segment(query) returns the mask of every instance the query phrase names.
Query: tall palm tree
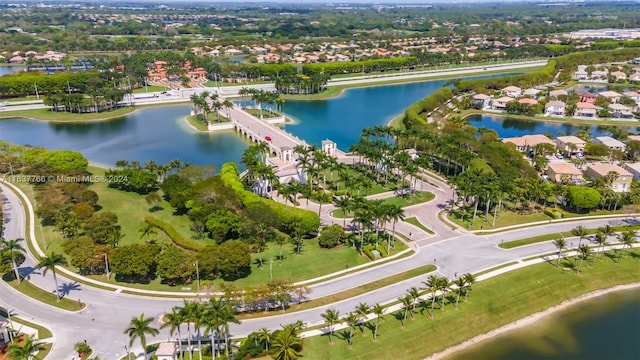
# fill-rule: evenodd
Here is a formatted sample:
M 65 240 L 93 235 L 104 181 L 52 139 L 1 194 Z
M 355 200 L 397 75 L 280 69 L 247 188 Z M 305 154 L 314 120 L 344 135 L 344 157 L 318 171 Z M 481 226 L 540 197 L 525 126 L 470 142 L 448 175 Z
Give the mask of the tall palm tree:
M 471 286 L 475 283 L 476 279 L 474 275 L 470 273 L 467 273 L 463 275 L 467 285 L 465 289 L 465 300 L 463 301 L 467 302 L 468 297 L 468 293 L 471 289 Z
M 333 345 L 332 337 L 334 330 L 333 326 L 339 319 L 339 311 L 334 309 L 329 308 L 325 312 L 321 314 L 321 317 L 328 323 L 329 331 L 329 343 Z
M 358 316 L 359 320 L 360 328 L 362 336 L 364 336 L 365 335 L 364 330 L 364 326 L 368 315 L 371 310 L 370 306 L 366 303 L 361 302 L 356 306 L 355 311 Z
M 20 283 L 21 279 L 18 268 L 17 261 L 18 256 L 25 253 L 25 249 L 21 246 L 19 242 L 25 240 L 21 238 L 10 240 L 6 240 L 0 237 L 0 253 L 6 256 L 11 259 L 12 265 L 14 272 L 15 277 L 18 283 Z
M 578 249 L 578 253 L 580 257 L 580 261 L 579 265 L 577 269 L 577 273 L 580 273 L 582 262 L 586 259 L 590 253 L 590 248 L 586 245 L 581 245 Z
M 32 336 L 24 336 L 23 341 L 21 345 L 15 342 L 8 344 L 8 353 L 9 359 L 14 360 L 30 360 L 34 359 L 36 354 L 41 351 L 45 349 L 44 343 L 38 341 Z
M 607 236 L 600 232 L 599 232 L 594 236 L 594 240 L 598 245 L 598 249 L 602 249 L 600 253 L 601 260 L 604 253 L 604 249 L 607 243 Z M 595 261 L 597 257 L 597 253 L 596 256 L 593 261 Z
M 355 332 L 359 322 L 359 317 L 356 313 L 352 312 L 350 312 L 346 318 L 345 317 L 344 321 L 348 326 L 348 344 L 349 348 L 352 348 L 352 340 L 354 332 Z
M 169 328 L 169 337 L 172 337 L 176 332 L 178 336 L 178 341 L 180 358 L 183 359 L 183 352 L 181 351 L 182 347 L 182 341 L 181 330 L 180 328 L 183 322 L 183 316 L 179 311 L 179 307 L 173 307 L 171 312 L 166 314 L 164 318 L 165 318 L 165 322 L 161 325 L 160 329 Z
M 416 287 L 411 287 L 411 288 L 407 290 L 409 296 L 411 296 L 412 300 L 412 311 L 415 311 L 415 307 L 418 301 L 417 301 L 420 295 L 420 290 Z
M 372 308 L 371 312 L 376 315 L 376 322 L 373 334 L 373 340 L 376 341 L 380 323 L 381 320 L 384 319 L 384 314 L 385 310 L 383 306 L 381 304 L 377 303 Z
M 146 349 L 147 347 L 147 341 L 146 336 L 149 335 L 155 336 L 159 334 L 159 330 L 150 326 L 150 325 L 154 318 L 150 317 L 145 318 L 143 313 L 138 317 L 133 317 L 130 322 L 129 327 L 123 332 L 130 337 L 129 346 L 132 346 L 134 341 L 137 339 L 139 339 L 142 346 L 145 360 L 149 359 L 148 358 Z
M 67 264 L 67 262 L 63 255 L 52 252 L 49 255 L 44 257 L 40 261 L 36 266 L 37 269 L 43 269 L 43 276 L 46 276 L 47 272 L 50 270 L 52 273 L 55 285 L 56 301 L 60 301 L 60 296 L 55 267 L 58 266 L 62 266 Z
M 558 254 L 556 264 L 557 269 L 559 266 L 559 261 L 562 255 L 562 251 L 565 247 L 566 249 L 566 241 L 565 239 L 561 237 L 553 241 L 553 243 L 556 247 L 558 250 Z
M 402 305 L 403 309 L 403 315 L 401 323 L 402 329 L 403 327 L 404 330 L 407 316 L 412 304 L 412 299 L 410 295 L 406 295 L 402 297 L 399 297 L 398 299 Z M 413 312 L 411 312 L 411 317 L 413 320 Z
M 184 322 L 186 322 L 187 326 L 187 330 L 188 336 L 187 340 L 189 359 L 191 360 L 193 355 L 192 352 L 191 342 L 192 338 L 191 329 L 191 324 L 193 320 L 194 313 L 198 311 L 194 309 L 199 305 L 197 303 L 191 302 L 184 300 L 184 304 L 183 307 L 179 308 L 179 312 L 182 317 Z
M 630 248 L 634 245 L 633 244 L 637 242 L 636 235 L 635 231 L 631 230 L 627 230 L 623 232 L 618 236 L 618 240 L 623 244 L 621 251 L 620 251 L 617 259 L 617 263 L 619 263 L 621 257 L 626 247 Z
M 580 225 L 573 229 L 571 231 L 574 236 L 578 236 L 579 238 L 578 249 L 581 245 L 581 241 L 588 236 L 588 231 L 584 226 Z
M 456 299 L 455 308 L 458 309 L 459 299 L 462 292 L 466 287 L 467 286 L 466 281 L 463 277 L 459 277 L 454 280 L 454 283 L 457 288 L 457 294 Z
M 258 331 L 257 336 L 257 340 L 260 342 L 265 344 L 265 349 L 268 353 L 269 349 L 269 343 L 271 342 L 272 336 L 272 335 L 268 328 L 264 327 Z
M 283 326 L 283 330 L 279 331 L 277 335 L 272 344 L 273 355 L 272 356 L 274 360 L 295 360 L 301 357 L 302 343 L 302 339 L 300 339 L 295 331 L 287 331 Z
M 430 275 L 427 280 L 427 281 L 422 283 L 425 285 L 425 290 L 431 292 L 431 300 L 432 300 L 430 316 L 432 320 L 434 316 L 434 309 L 436 297 L 436 293 L 438 290 L 438 285 L 439 281 L 437 275 Z

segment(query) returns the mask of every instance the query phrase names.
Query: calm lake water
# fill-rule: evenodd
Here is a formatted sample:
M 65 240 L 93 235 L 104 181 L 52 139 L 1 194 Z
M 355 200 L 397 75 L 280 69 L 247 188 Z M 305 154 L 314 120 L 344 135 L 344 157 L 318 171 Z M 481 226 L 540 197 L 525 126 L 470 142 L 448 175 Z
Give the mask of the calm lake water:
M 26 69 L 26 66 L 18 65 L 12 65 L 8 66 L 0 66 L 0 76 L 11 74 L 16 71 Z
M 555 313 L 536 323 L 507 333 L 458 353 L 447 360 L 477 360 L 481 359 L 502 360 L 579 360 L 603 359 L 612 360 L 640 360 L 640 290 L 635 289 L 612 293 L 581 302 L 562 311 Z

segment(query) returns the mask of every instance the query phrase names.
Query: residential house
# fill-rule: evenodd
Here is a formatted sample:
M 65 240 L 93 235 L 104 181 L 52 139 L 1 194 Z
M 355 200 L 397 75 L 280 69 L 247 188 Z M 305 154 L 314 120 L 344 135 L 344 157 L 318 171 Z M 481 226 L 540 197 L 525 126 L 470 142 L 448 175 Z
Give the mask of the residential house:
M 614 71 L 613 73 L 612 71 L 610 75 L 617 80 L 625 80 L 627 79 L 627 75 L 623 72 L 619 71 Z
M 622 95 L 614 91 L 605 91 L 598 94 L 600 96 L 602 96 L 606 98 L 613 103 L 618 103 L 619 101 L 622 97 Z
M 14 55 L 16 56 L 12 56 L 9 60 L 9 63 L 21 63 L 26 61 L 26 58 L 23 57 L 19 55 Z
M 481 107 L 479 108 L 484 109 L 489 108 L 491 100 L 491 96 L 484 94 L 477 94 L 473 96 L 473 98 L 472 103 L 476 106 Z
M 539 94 L 541 91 L 541 90 L 534 88 L 528 88 L 530 89 L 526 89 L 523 93 L 524 96 L 528 96 L 534 99 L 537 99 Z
M 591 79 L 594 80 L 607 80 L 608 76 L 609 73 L 607 69 L 603 69 L 605 70 L 596 70 L 591 73 Z
M 611 150 L 618 150 L 624 152 L 626 149 L 626 145 L 620 141 L 608 136 L 599 136 L 601 137 L 596 137 L 593 139 L 593 143 L 597 143 L 606 145 Z
M 566 161 L 562 163 L 554 164 L 549 164 L 546 170 L 546 173 L 553 182 L 559 183 L 575 185 L 582 185 L 586 182 L 581 171 L 573 165 L 568 164 Z
M 549 101 L 545 106 L 545 116 L 560 117 L 564 116 L 565 114 L 566 109 L 566 105 L 564 102 L 555 100 L 553 101 Z
M 506 106 L 506 104 L 514 100 L 514 98 L 506 96 L 499 98 L 492 101 L 492 108 L 495 110 L 505 110 Z
M 631 74 L 629 77 L 629 81 L 637 82 L 640 81 L 640 72 L 638 72 Z
M 506 96 L 514 98 L 519 97 L 522 95 L 522 89 L 516 86 L 508 86 L 501 90 L 501 93 Z
M 232 48 L 228 49 L 225 49 L 224 52 L 227 55 L 242 55 L 243 53 L 243 51 L 237 49 Z
M 634 182 L 635 181 L 640 181 L 640 162 L 635 162 L 637 163 L 628 163 L 624 165 L 624 169 L 628 171 L 632 174 Z
M 553 90 L 549 92 L 549 96 L 554 97 L 564 96 L 568 96 L 568 92 L 565 90 Z
M 632 109 L 624 105 L 615 103 L 616 104 L 612 104 L 608 105 L 608 109 L 610 113 L 612 118 L 625 119 L 632 119 L 633 117 Z
M 627 137 L 628 141 L 640 141 L 640 135 L 628 135 Z
M 522 98 L 518 100 L 518 103 L 530 106 L 534 106 L 538 104 L 538 101 L 534 99 L 530 98 Z
M 594 103 L 596 102 L 597 95 L 593 94 L 589 92 L 583 91 L 581 91 L 576 94 L 580 97 L 580 98 L 579 102 Z
M 580 102 L 576 104 L 576 111 L 574 115 L 574 116 L 584 118 L 595 118 L 596 116 L 597 110 L 596 106 L 592 103 L 584 102 Z
M 590 79 L 589 78 L 589 74 L 584 70 L 583 70 L 580 69 L 573 73 L 572 78 L 574 80 L 582 81 Z
M 558 136 L 556 139 L 556 148 L 566 154 L 574 155 L 577 154 L 583 154 L 587 142 L 578 137 L 574 136 Z
M 528 152 L 533 150 L 536 145 L 544 143 L 549 144 L 555 147 L 555 143 L 550 139 L 546 136 L 541 134 L 534 134 L 532 135 L 527 135 L 519 137 L 507 138 L 502 139 L 503 143 L 513 143 L 518 151 L 523 152 Z
M 584 175 L 589 178 L 593 179 L 604 178 L 610 182 L 610 188 L 615 192 L 628 192 L 630 189 L 633 176 L 630 172 L 619 166 L 607 163 L 592 163 L 587 165 Z M 610 173 L 614 174 L 614 178 L 607 179 Z

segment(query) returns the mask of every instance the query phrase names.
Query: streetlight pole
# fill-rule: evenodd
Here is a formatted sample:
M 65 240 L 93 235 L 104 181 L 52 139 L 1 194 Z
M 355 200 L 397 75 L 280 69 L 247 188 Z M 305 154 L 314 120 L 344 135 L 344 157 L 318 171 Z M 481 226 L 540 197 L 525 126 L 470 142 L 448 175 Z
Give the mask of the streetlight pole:
M 109 280 L 110 276 L 110 272 L 109 269 L 107 253 L 106 252 L 104 253 L 105 267 L 107 280 Z
M 199 266 L 198 261 L 196 258 L 195 265 L 196 269 L 197 285 L 197 291 L 199 294 L 200 290 L 200 285 L 199 270 Z

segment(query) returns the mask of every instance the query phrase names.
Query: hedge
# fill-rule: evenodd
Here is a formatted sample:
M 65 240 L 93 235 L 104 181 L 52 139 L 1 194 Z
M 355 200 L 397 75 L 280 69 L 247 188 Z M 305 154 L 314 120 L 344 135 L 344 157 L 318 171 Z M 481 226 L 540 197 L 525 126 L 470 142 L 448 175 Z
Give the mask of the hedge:
M 554 219 L 558 219 L 563 217 L 563 213 L 558 209 L 549 208 L 544 210 L 544 214 Z
M 279 226 L 282 231 L 286 230 L 287 226 L 298 220 L 303 233 L 309 233 L 317 231 L 320 225 L 320 218 L 315 212 L 298 208 L 293 208 L 283 204 L 261 197 L 254 193 L 246 189 L 239 179 L 239 173 L 235 163 L 228 162 L 222 165 L 220 172 L 220 178 L 224 184 L 235 191 L 240 197 L 244 205 L 249 207 L 254 204 L 264 204 L 273 210 L 278 215 Z
M 164 221 L 154 217 L 150 216 L 145 216 L 145 222 L 154 227 L 158 228 L 162 231 L 173 241 L 175 245 L 184 249 L 194 251 L 198 251 L 204 249 L 205 245 L 197 242 L 190 239 L 186 239 L 175 230 L 172 225 Z
M 376 247 L 373 245 L 366 245 L 363 249 L 363 251 L 367 257 L 371 260 L 377 260 L 372 252 L 375 248 L 380 254 L 381 258 L 384 258 L 388 256 L 388 255 L 386 251 L 383 246 L 379 245 L 380 246 Z

